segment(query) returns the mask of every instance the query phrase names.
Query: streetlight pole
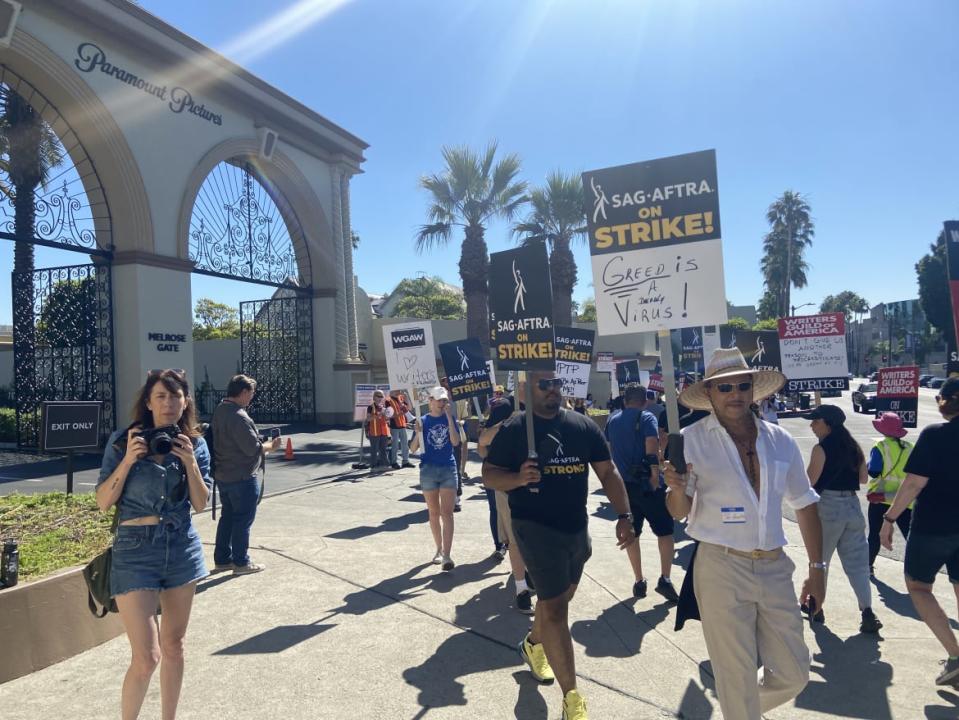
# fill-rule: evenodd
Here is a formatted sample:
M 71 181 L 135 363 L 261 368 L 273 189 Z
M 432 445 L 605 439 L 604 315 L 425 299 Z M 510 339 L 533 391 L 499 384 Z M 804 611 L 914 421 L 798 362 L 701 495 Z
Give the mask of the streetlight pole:
M 788 208 L 787 210 L 787 225 L 786 223 L 787 235 L 786 237 L 787 251 L 786 276 L 785 281 L 785 301 L 783 311 L 790 307 L 791 273 L 792 254 L 791 239 L 791 220 L 788 215 Z
M 802 304 L 798 306 L 790 306 L 791 314 L 794 317 L 796 310 L 808 306 L 813 306 L 816 304 L 812 302 L 808 302 Z

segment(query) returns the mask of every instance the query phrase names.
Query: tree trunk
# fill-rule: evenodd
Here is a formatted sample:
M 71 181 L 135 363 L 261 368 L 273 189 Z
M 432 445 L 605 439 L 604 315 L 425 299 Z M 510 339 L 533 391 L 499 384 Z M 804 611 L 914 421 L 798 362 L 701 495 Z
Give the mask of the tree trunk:
M 553 324 L 568 326 L 572 324 L 572 293 L 577 279 L 577 270 L 574 257 L 570 249 L 568 240 L 555 238 L 550 256 L 550 277 L 552 289 L 553 315 Z
M 33 271 L 34 267 L 35 191 L 42 177 L 41 143 L 42 139 L 42 121 L 31 106 L 16 93 L 8 91 L 5 101 L 6 130 L 11 181 L 14 193 L 14 228 L 15 242 L 14 269 L 15 273 L 23 273 L 13 289 L 14 343 L 15 372 L 14 379 L 18 410 L 18 444 L 31 444 L 37 440 L 37 404 L 35 381 L 35 334 Z
M 484 236 L 485 230 L 481 225 L 471 225 L 466 228 L 464 240 L 461 247 L 461 255 L 459 263 L 459 269 L 466 305 L 467 329 L 468 336 L 477 338 L 488 356 L 490 338 L 489 323 L 488 296 L 489 257 Z

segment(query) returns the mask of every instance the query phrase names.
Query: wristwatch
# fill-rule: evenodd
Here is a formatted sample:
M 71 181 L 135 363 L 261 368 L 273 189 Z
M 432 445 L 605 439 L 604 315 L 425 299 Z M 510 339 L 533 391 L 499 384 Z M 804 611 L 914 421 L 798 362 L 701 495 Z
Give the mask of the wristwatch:
M 898 520 L 898 518 L 891 518 L 888 514 L 888 513 L 883 515 L 883 521 L 891 524 L 895 524 Z
M 631 522 L 634 520 L 633 515 L 630 511 L 626 513 L 620 514 L 617 516 L 618 520 L 627 520 Z
M 827 569 L 827 564 L 824 562 L 809 562 L 809 569 L 820 569 L 824 571 Z

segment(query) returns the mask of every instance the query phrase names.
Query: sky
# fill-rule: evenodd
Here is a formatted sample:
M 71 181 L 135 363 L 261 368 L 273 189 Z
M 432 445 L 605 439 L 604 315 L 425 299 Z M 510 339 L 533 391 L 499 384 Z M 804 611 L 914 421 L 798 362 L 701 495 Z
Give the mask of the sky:
M 412 238 L 425 221 L 429 198 L 418 186 L 419 177 L 442 170 L 443 145 L 482 147 L 491 140 L 522 158 L 521 178 L 536 186 L 552 169 L 577 172 L 710 148 L 717 152 L 727 298 L 734 304 L 756 304 L 764 291 L 759 268 L 766 207 L 788 188 L 806 195 L 817 233 L 806 255 L 809 286 L 793 292 L 792 304 L 819 303 L 827 295 L 853 289 L 873 304 L 917 297 L 915 265 L 948 219 L 959 218 L 959 145 L 956 131 L 959 114 L 959 4 L 948 0 L 918 2 L 813 0 L 803 2 L 710 0 L 281 0 L 141 0 L 140 5 L 371 144 L 361 174 L 352 181 L 352 226 L 362 239 L 353 263 L 361 285 L 369 294 L 389 291 L 401 278 L 426 272 L 458 285 L 459 234 L 445 250 L 416 255 Z M 267 296 L 270 289 L 194 276 L 193 298 L 211 296 L 230 303 Z M 592 295 L 588 249 L 583 243 L 575 250 L 580 279 L 573 296 L 580 300 Z M 490 252 L 514 246 L 507 223 L 495 222 L 486 231 Z M 0 284 L 0 323 L 9 322 L 9 275 Z M 75 256 L 41 252 L 37 265 L 75 262 Z M 12 244 L 0 242 L 0 267 L 12 264 Z M 297 20 L 280 28 L 267 24 L 290 9 Z

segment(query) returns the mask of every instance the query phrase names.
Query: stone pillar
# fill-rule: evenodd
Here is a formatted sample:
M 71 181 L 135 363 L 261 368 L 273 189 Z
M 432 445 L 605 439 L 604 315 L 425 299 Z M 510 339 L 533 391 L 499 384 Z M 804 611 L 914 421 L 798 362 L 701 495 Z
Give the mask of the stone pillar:
M 349 342 L 349 336 L 346 305 L 347 289 L 345 278 L 345 259 L 343 243 L 342 202 L 341 181 L 342 169 L 334 165 L 329 168 L 331 173 L 332 215 L 332 231 L 335 256 L 336 296 L 334 299 L 335 319 L 335 356 L 337 361 L 349 360 L 351 356 Z
M 115 253 L 112 271 L 114 344 L 116 392 L 116 422 L 118 428 L 128 426 L 135 395 L 144 382 L 147 372 L 153 369 L 177 368 L 185 370 L 192 389 L 196 389 L 199 380 L 194 371 L 191 280 L 192 262 L 139 251 L 127 251 Z
M 349 350 L 349 358 L 354 359 L 359 359 L 359 354 L 357 332 L 357 321 L 355 296 L 356 284 L 353 270 L 352 247 L 352 238 L 350 214 L 350 186 L 351 172 L 344 170 L 341 177 L 341 196 L 342 228 L 343 232 L 342 241 L 344 256 L 344 277 L 346 296 L 347 323 Z

